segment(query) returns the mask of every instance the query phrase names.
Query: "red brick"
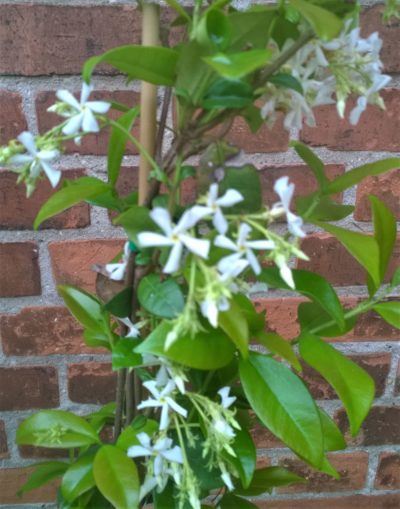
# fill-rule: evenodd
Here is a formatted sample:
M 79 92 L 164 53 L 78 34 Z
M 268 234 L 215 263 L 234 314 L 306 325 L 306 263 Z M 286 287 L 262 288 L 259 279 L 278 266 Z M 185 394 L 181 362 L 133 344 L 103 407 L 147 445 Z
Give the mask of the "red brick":
M 297 263 L 298 268 L 307 270 L 318 273 L 327 279 L 332 284 L 338 286 L 366 285 L 366 272 L 362 266 L 354 259 L 336 238 L 329 234 L 325 233 L 311 234 L 303 240 L 301 244 L 301 249 L 310 257 L 310 261 L 298 260 Z M 400 237 L 396 244 L 387 275 L 384 281 L 389 281 L 395 269 L 400 263 Z
M 65 148 L 67 153 L 79 152 L 81 154 L 87 154 L 106 155 L 108 152 L 109 129 L 102 129 L 98 135 L 90 135 L 82 137 L 82 142 L 80 146 L 76 145 L 73 141 L 66 143 Z M 55 103 L 56 99 L 55 92 L 45 91 L 39 93 L 36 99 L 36 107 L 39 129 L 41 132 L 45 132 L 61 122 L 64 119 L 55 113 L 46 112 L 48 108 Z M 128 105 L 131 108 L 139 103 L 139 94 L 132 91 L 94 91 L 89 99 L 98 100 L 114 101 Z M 131 154 L 137 154 L 137 149 L 128 142 L 126 153 Z M 120 116 L 120 112 L 110 111 L 108 116 L 114 120 Z M 137 121 L 132 132 L 137 138 L 139 134 L 138 124 Z M 75 94 L 78 99 L 81 92 Z
M 300 332 L 300 328 L 297 319 L 297 310 L 299 303 L 306 301 L 301 298 L 286 298 L 270 298 L 256 299 L 254 302 L 256 308 L 258 312 L 266 310 L 266 326 L 268 331 L 276 333 L 287 339 L 291 339 L 297 336 Z
M 83 6 L 41 5 L 28 4 L 20 5 L 0 5 L 0 73 L 7 74 L 35 75 L 56 74 L 79 74 L 83 64 L 88 57 L 102 53 L 107 50 L 117 46 L 140 42 L 141 19 L 138 11 L 129 6 Z
M 367 7 L 362 11 L 361 18 L 361 36 L 366 37 L 372 33 L 377 31 L 384 42 L 382 48 L 380 55 L 385 67 L 385 72 L 396 72 L 400 71 L 400 65 L 398 57 L 400 50 L 400 30 L 398 22 L 396 19 L 392 19 L 386 24 L 382 22 L 383 5 L 374 5 L 376 6 Z
M 0 368 L 0 410 L 22 410 L 40 408 L 50 408 L 57 407 L 59 403 L 58 382 L 57 372 L 54 367 L 38 366 L 33 367 L 4 367 Z
M 357 437 L 352 440 L 348 432 L 349 428 L 347 419 L 344 410 L 339 410 L 335 417 L 341 430 L 345 433 L 352 444 L 368 446 L 379 445 L 398 444 L 400 441 L 400 408 L 392 406 L 390 407 L 381 407 L 377 406 L 372 408 L 365 420 Z
M 9 457 L 8 445 L 7 440 L 7 436 L 4 421 L 0 420 L 0 460 L 5 459 Z
M 334 150 L 350 150 L 391 151 L 398 152 L 400 148 L 400 141 L 397 134 L 400 129 L 400 91 L 396 89 L 386 89 L 382 94 L 387 108 L 384 112 L 375 106 L 369 106 L 356 126 L 352 126 L 348 120 L 340 120 L 337 114 L 335 105 L 322 106 L 315 108 L 316 127 L 304 126 L 301 132 L 301 140 L 313 146 L 326 146 Z M 346 111 L 346 118 L 352 108 L 353 102 L 349 100 Z
M 243 149 L 246 152 L 265 153 L 286 151 L 288 149 L 289 137 L 289 133 L 283 126 L 283 116 L 279 115 L 275 126 L 271 129 L 265 124 L 255 133 L 251 132 L 246 122 L 240 118 L 235 119 L 232 128 L 227 136 L 227 140 Z
M 387 377 L 390 369 L 391 359 L 391 354 L 382 353 L 378 354 L 359 355 L 347 356 L 347 357 L 364 369 L 374 379 L 376 388 L 376 397 L 382 396 L 385 389 Z M 337 394 L 327 381 L 312 368 L 304 363 L 302 376 L 314 398 L 320 400 L 338 399 Z
M 33 307 L 25 308 L 15 315 L 0 315 L 0 333 L 4 355 L 24 356 L 64 354 L 73 354 L 98 352 L 98 349 L 87 348 L 84 344 L 82 328 L 66 308 L 60 307 Z
M 53 242 L 49 244 L 49 248 L 54 276 L 57 284 L 69 284 L 78 286 L 93 292 L 95 288 L 96 273 L 92 269 L 93 264 L 106 264 L 116 256 L 123 246 L 123 241 L 117 240 L 108 240 L 95 239 L 91 240 L 84 240 Z
M 40 271 L 38 263 L 38 248 L 35 242 L 12 242 L 0 244 L 0 266 L 2 269 L 0 272 L 0 297 L 16 297 L 36 295 L 40 295 L 41 291 L 40 275 Z
M 0 229 L 32 229 L 34 220 L 41 207 L 50 197 L 55 191 L 51 186 L 48 180 L 46 179 L 39 182 L 35 191 L 31 197 L 27 199 L 25 186 L 21 185 L 17 185 L 17 177 L 15 173 L 7 171 L 0 171 Z M 46 221 L 40 227 L 41 229 L 52 228 L 56 229 L 77 228 L 81 228 L 90 224 L 89 205 L 85 203 L 81 203 Z M 76 180 L 75 179 L 84 175 L 83 170 L 68 170 L 63 173 L 64 178 Z M 56 188 L 61 189 L 61 185 Z
M 279 493 L 293 493 L 314 492 L 319 493 L 323 492 L 352 491 L 362 489 L 365 484 L 368 468 L 368 453 L 364 452 L 354 452 L 350 454 L 329 454 L 328 457 L 333 467 L 337 470 L 340 475 L 340 479 L 334 479 L 328 475 L 313 469 L 300 460 L 291 457 L 281 459 L 280 464 L 286 468 L 305 478 L 308 482 L 291 485 L 278 490 Z
M 375 481 L 375 488 L 380 489 L 400 489 L 400 454 L 398 453 L 385 452 L 380 454 L 378 468 Z
M 56 449 L 24 445 L 22 446 L 18 446 L 19 453 L 22 459 L 23 458 L 51 459 L 64 458 L 69 457 L 69 451 L 66 449 Z
M 255 502 L 260 509 L 344 509 L 398 509 L 400 502 L 400 494 L 378 495 L 356 495 L 350 496 L 322 498 L 289 500 L 275 500 L 272 502 L 269 500 Z
M 262 449 L 279 448 L 286 447 L 286 445 L 274 435 L 263 425 L 259 422 L 256 422 L 251 429 L 251 433 L 252 437 L 257 449 Z
M 26 119 L 22 107 L 22 99 L 19 94 L 4 90 L 0 90 L 0 146 L 8 143 L 12 139 L 16 138 L 18 134 L 27 129 Z M 1 43 L 0 45 L 0 55 L 1 53 Z M 2 60 L 0 56 L 0 63 Z M 1 11 L 1 5 L 0 7 L 0 13 Z
M 373 311 L 370 311 L 359 316 L 356 324 L 351 334 L 352 340 L 367 340 L 396 341 L 400 339 L 400 329 L 393 327 L 383 320 L 378 314 Z
M 24 494 L 22 498 L 17 496 L 16 493 L 21 486 L 27 481 L 34 469 L 31 467 L 26 468 L 20 468 L 0 469 L 0 484 L 1 488 L 0 503 L 5 505 L 12 504 L 23 504 L 46 503 L 50 503 L 56 501 L 56 494 L 59 483 L 58 481 L 53 481 L 37 489 Z
M 109 363 L 86 363 L 84 364 L 76 364 L 68 366 L 68 390 L 71 401 L 83 403 L 107 404 L 115 399 L 116 378 L 116 373 L 112 371 Z
M 370 202 L 367 196 L 371 194 L 382 200 L 395 216 L 397 220 L 400 220 L 400 169 L 396 169 L 385 174 L 373 177 L 369 177 L 365 179 L 357 186 L 356 205 L 354 213 L 354 218 L 359 221 L 371 221 L 372 214 Z

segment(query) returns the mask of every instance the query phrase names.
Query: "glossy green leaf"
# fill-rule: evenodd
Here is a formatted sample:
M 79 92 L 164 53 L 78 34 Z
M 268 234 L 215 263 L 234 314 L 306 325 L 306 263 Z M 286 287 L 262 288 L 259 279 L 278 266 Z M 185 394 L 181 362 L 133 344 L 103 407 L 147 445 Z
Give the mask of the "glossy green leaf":
M 61 485 L 61 491 L 63 496 L 67 501 L 72 502 L 78 497 L 95 486 L 95 483 L 93 475 L 93 461 L 96 453 L 88 452 L 82 456 L 68 468 L 63 477 Z
M 59 449 L 64 448 L 81 447 L 93 444 L 100 443 L 100 439 L 91 425 L 82 418 L 74 414 L 60 410 L 44 410 L 32 415 L 22 422 L 17 431 L 16 438 L 17 445 L 32 445 Z
M 247 357 L 248 353 L 249 332 L 248 323 L 238 304 L 233 300 L 231 300 L 229 310 L 219 313 L 218 318 L 218 325 L 230 338 L 239 350 L 243 357 Z
M 202 102 L 203 109 L 217 109 L 221 108 L 240 109 L 246 107 L 252 104 L 253 100 L 253 89 L 250 84 L 244 81 L 221 78 L 213 83 L 208 89 Z
M 215 489 L 221 488 L 224 484 L 221 476 L 221 472 L 218 468 L 214 467 L 210 469 L 209 467 L 210 461 L 210 454 L 204 454 L 204 446 L 203 448 L 204 439 L 203 435 L 198 431 L 196 432 L 195 428 L 192 428 L 195 438 L 195 443 L 189 444 L 186 437 L 184 440 L 188 461 L 201 490 L 208 492 Z
M 255 353 L 251 353 L 248 361 L 240 360 L 240 379 L 247 398 L 251 406 L 264 425 L 295 452 L 316 468 L 320 466 L 323 460 L 323 441 L 322 430 L 318 410 L 311 396 L 302 381 L 289 369 L 281 363 L 270 357 Z
M 86 345 L 90 347 L 98 347 L 105 348 L 110 350 L 111 348 L 110 343 L 110 339 L 108 335 L 104 333 L 90 330 L 86 329 L 84 332 L 84 340 Z
M 27 481 L 21 486 L 17 492 L 17 496 L 21 496 L 25 493 L 36 489 L 46 484 L 55 479 L 61 477 L 68 468 L 68 464 L 64 462 L 56 461 L 49 461 L 34 465 L 35 469 L 29 477 Z
M 151 219 L 149 215 L 149 209 L 145 207 L 134 205 L 114 219 L 112 223 L 123 227 L 130 241 L 131 241 L 138 245 L 137 234 L 143 231 L 153 231 L 157 228 L 155 224 Z
M 142 415 L 136 418 L 132 423 L 123 430 L 121 434 L 118 438 L 116 445 L 120 448 L 126 451 L 130 447 L 134 445 L 139 445 L 140 443 L 136 436 L 140 433 L 145 433 L 151 436 L 158 431 L 159 426 L 159 422 L 145 417 Z
M 299 343 L 300 353 L 304 360 L 324 377 L 335 390 L 342 401 L 349 419 L 352 436 L 356 435 L 372 404 L 374 397 L 374 381 L 363 369 L 339 352 L 333 347 L 316 336 L 305 334 L 300 337 Z
M 235 189 L 239 191 L 243 197 L 243 201 L 234 206 L 227 209 L 227 213 L 236 214 L 258 212 L 262 206 L 262 191 L 259 173 L 253 165 L 249 164 L 239 167 L 224 167 L 224 177 L 219 184 L 219 189 L 221 195 L 229 189 Z
M 296 210 L 301 217 L 309 222 L 326 221 L 338 221 L 347 217 L 354 212 L 354 206 L 350 205 L 344 205 L 336 202 L 328 196 L 321 196 L 317 193 L 313 193 L 310 195 L 297 197 L 295 201 L 296 205 Z
M 356 316 L 345 319 L 345 325 L 344 329 L 339 327 L 336 323 L 332 323 L 332 320 L 329 314 L 317 304 L 308 302 L 303 302 L 298 307 L 298 318 L 302 332 L 316 333 L 320 336 L 325 337 L 336 337 L 341 336 L 353 329 L 357 320 Z
M 346 448 L 346 442 L 343 435 L 334 421 L 324 410 L 318 407 L 318 409 L 321 421 L 324 439 L 324 451 L 335 451 L 342 450 Z
M 112 348 L 112 369 L 115 370 L 134 367 L 142 364 L 142 356 L 134 351 L 134 348 L 138 343 L 130 338 L 121 338 Z
M 45 204 L 41 208 L 36 217 L 34 224 L 34 228 L 37 229 L 42 222 L 51 217 L 60 213 L 78 203 L 85 200 L 93 198 L 98 195 L 105 193 L 110 189 L 109 185 L 94 177 L 82 177 L 71 182 L 60 190 L 53 194 Z
M 270 37 L 274 22 L 277 17 L 276 10 L 270 6 L 266 6 L 256 11 L 238 12 L 233 12 L 229 14 L 229 18 L 232 29 L 232 38 L 230 50 L 234 51 L 240 51 L 249 48 L 265 48 Z
M 335 14 L 308 1 L 304 0 L 289 0 L 289 3 L 299 11 L 304 18 L 308 21 L 318 37 L 322 39 L 331 39 L 339 35 L 342 28 L 342 22 Z
M 265 66 L 270 59 L 272 54 L 271 50 L 265 49 L 257 49 L 234 54 L 228 53 L 230 54 L 219 53 L 212 56 L 204 58 L 207 64 L 211 66 L 220 76 L 230 79 L 238 79 L 244 77 L 258 69 Z
M 325 174 L 325 166 L 322 160 L 306 145 L 298 141 L 291 141 L 290 146 L 294 148 L 299 157 L 304 161 L 313 173 L 321 189 L 324 190 L 328 184 L 328 180 Z
M 173 483 L 169 482 L 163 491 L 160 493 L 156 490 L 153 491 L 153 499 L 154 509 L 175 509 L 176 505 L 176 500 L 173 487 Z
M 183 294 L 181 289 L 174 279 L 169 278 L 164 281 L 161 280 L 159 275 L 155 274 L 150 274 L 142 279 L 138 288 L 138 298 L 140 303 L 146 310 L 155 315 L 163 318 L 167 318 L 171 319 L 176 317 L 183 309 L 185 303 Z
M 250 333 L 254 334 L 265 328 L 266 320 L 265 311 L 257 312 L 252 301 L 248 298 L 242 293 L 236 293 L 232 299 L 236 305 L 240 307 L 241 312 L 247 320 L 248 328 Z
M 214 370 L 229 364 L 233 357 L 235 348 L 230 339 L 219 329 L 213 329 L 207 327 L 192 338 L 189 335 L 180 337 L 172 344 L 168 350 L 165 350 L 165 343 L 167 335 L 172 329 L 172 325 L 168 323 L 164 322 L 157 327 L 136 349 L 136 352 L 143 354 L 146 353 L 163 356 L 171 360 L 192 368 L 203 370 Z
M 400 301 L 390 301 L 384 302 L 374 305 L 373 310 L 380 314 L 385 321 L 394 327 L 400 329 Z
M 96 332 L 103 332 L 105 327 L 103 313 L 101 305 L 96 297 L 76 287 L 64 285 L 60 285 L 57 287 L 60 294 L 71 313 L 84 327 Z
M 130 316 L 132 308 L 132 288 L 126 288 L 118 293 L 110 299 L 104 307 L 105 311 L 106 310 L 116 317 L 125 318 Z
M 111 445 L 105 445 L 100 448 L 95 457 L 93 468 L 94 479 L 98 488 L 105 498 L 111 502 L 117 509 L 135 509 L 139 507 L 139 479 L 137 469 L 135 464 L 122 450 L 115 446 Z
M 117 189 L 109 189 L 104 193 L 97 195 L 93 198 L 85 199 L 85 202 L 91 205 L 100 207 L 104 208 L 118 212 L 122 212 L 125 208 L 125 203 L 123 198 L 120 198 L 116 190 Z
M 286 486 L 295 483 L 301 483 L 305 482 L 305 479 L 297 475 L 282 467 L 274 466 L 276 467 L 268 467 L 257 469 L 254 473 L 252 481 L 247 489 L 239 488 L 235 488 L 235 493 L 245 496 L 257 496 L 267 492 L 271 493 L 273 488 L 282 486 Z
M 256 340 L 261 344 L 267 348 L 270 352 L 281 357 L 286 360 L 298 371 L 302 371 L 301 365 L 289 341 L 276 334 L 272 333 L 267 333 L 263 331 L 259 331 L 255 336 Z
M 120 71 L 132 80 L 142 80 L 157 85 L 173 86 L 175 79 L 178 53 L 172 49 L 161 47 L 151 47 L 136 45 L 129 45 L 115 48 L 100 55 L 91 58 L 86 61 L 83 68 L 83 78 L 89 84 L 93 72 L 96 66 L 100 64 L 108 64 Z
M 109 141 L 107 166 L 109 183 L 113 186 L 117 183 L 121 165 L 129 137 L 126 133 L 114 126 L 113 125 Z M 119 125 L 126 131 L 130 132 L 138 115 L 140 110 L 138 105 L 119 117 L 115 122 Z
M 272 83 L 276 86 L 280 88 L 285 88 L 293 90 L 297 92 L 302 95 L 304 94 L 303 88 L 299 80 L 292 75 L 287 73 L 278 73 L 268 78 L 268 81 Z
M 363 234 L 321 222 L 317 222 L 316 224 L 336 237 L 346 249 L 366 270 L 372 279 L 375 285 L 379 287 L 380 277 L 380 271 L 379 248 L 378 244 L 375 238 L 370 235 Z
M 400 167 L 400 158 L 395 157 L 393 158 L 389 158 L 371 163 L 366 164 L 348 171 L 330 182 L 327 188 L 327 192 L 330 194 L 341 192 L 357 184 L 368 176 L 375 176 Z
M 229 46 L 231 40 L 232 30 L 228 17 L 220 10 L 213 8 L 207 10 L 198 24 L 197 24 L 196 29 L 192 35 L 200 44 L 213 50 L 216 49 L 222 51 Z
M 249 501 L 237 496 L 233 494 L 227 493 L 222 498 L 218 505 L 220 509 L 257 509 L 257 506 Z
M 231 446 L 236 454 L 235 458 L 230 455 L 226 455 L 225 459 L 233 464 L 239 475 L 243 488 L 247 488 L 252 480 L 256 465 L 256 449 L 251 436 L 246 429 L 242 428 L 241 430 L 235 430 L 235 438 Z
M 97 411 L 93 412 L 86 417 L 91 426 L 94 428 L 98 434 L 106 424 L 113 424 L 115 417 L 116 402 L 112 402 L 107 404 L 102 407 Z

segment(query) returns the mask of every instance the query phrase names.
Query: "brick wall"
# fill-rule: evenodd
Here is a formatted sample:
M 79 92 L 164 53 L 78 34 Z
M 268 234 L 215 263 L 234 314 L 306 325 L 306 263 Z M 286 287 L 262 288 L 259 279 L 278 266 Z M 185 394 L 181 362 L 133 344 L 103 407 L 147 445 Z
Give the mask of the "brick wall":
M 112 225 L 106 212 L 82 204 L 46 222 L 38 232 L 32 231 L 32 221 L 41 204 L 52 193 L 47 183 L 41 184 L 31 199 L 26 201 L 24 188 L 16 187 L 14 175 L 0 169 L 0 307 L 0 506 L 28 508 L 41 507 L 54 499 L 55 485 L 50 486 L 17 499 L 14 493 L 29 473 L 28 465 L 36 458 L 54 457 L 55 452 L 15 446 L 15 430 L 21 420 L 38 408 L 60 408 L 84 412 L 113 399 L 115 380 L 105 354 L 82 346 L 82 331 L 64 308 L 56 290 L 57 283 L 72 283 L 93 291 L 95 278 L 90 265 L 108 262 L 122 246 L 123 233 Z M 86 58 L 116 45 L 139 41 L 140 16 L 128 1 L 22 0 L 0 0 L 0 145 L 27 127 L 35 132 L 49 128 L 56 118 L 45 110 L 59 87 L 80 90 L 79 70 Z M 299 463 L 275 438 L 259 430 L 254 430 L 260 449 L 260 464 L 284 464 L 306 475 L 310 483 L 274 491 L 273 497 L 260 502 L 260 508 L 329 509 L 388 509 L 400 506 L 400 404 L 399 333 L 372 313 L 361 318 L 353 331 L 334 344 L 371 373 L 377 385 L 377 399 L 358 436 L 346 452 L 332 454 L 332 463 L 343 476 L 337 481 L 310 471 Z M 318 127 L 291 134 L 316 147 L 318 153 L 329 166 L 332 177 L 356 165 L 393 154 L 400 155 L 400 26 L 380 27 L 380 6 L 367 2 L 362 17 L 364 34 L 379 29 L 384 39 L 384 58 L 387 71 L 395 75 L 391 87 L 385 93 L 387 112 L 370 108 L 356 128 L 338 120 L 332 107 L 321 107 L 318 112 Z M 314 184 L 310 173 L 287 147 L 288 137 L 279 125 L 271 132 L 266 128 L 251 138 L 244 125 L 236 123 L 230 139 L 240 142 L 260 171 L 266 200 L 272 200 L 271 184 L 279 175 L 288 174 L 295 183 L 298 193 L 308 193 Z M 312 259 L 307 268 L 318 271 L 334 283 L 344 303 L 350 305 L 366 293 L 363 271 L 332 237 L 310 230 L 302 246 Z M 357 188 L 337 198 L 346 203 L 356 203 L 355 215 L 345 222 L 355 230 L 371 231 L 371 216 L 366 195 L 372 191 L 390 206 L 400 222 L 400 169 L 380 177 L 368 179 Z M 78 153 L 72 146 L 61 162 L 65 175 L 74 178 L 83 174 L 105 177 L 106 134 L 86 139 Z M 301 299 L 272 292 L 258 295 L 257 305 L 268 310 L 268 328 L 289 338 L 297 333 L 296 309 Z M 346 432 L 347 423 L 335 394 L 310 368 L 303 373 L 314 395 Z M 94 80 L 99 96 L 134 103 L 138 101 L 137 88 L 125 85 L 122 78 L 101 74 Z M 137 155 L 129 154 L 124 161 L 121 191 L 128 191 L 136 182 Z M 400 265 L 400 239 L 391 266 Z

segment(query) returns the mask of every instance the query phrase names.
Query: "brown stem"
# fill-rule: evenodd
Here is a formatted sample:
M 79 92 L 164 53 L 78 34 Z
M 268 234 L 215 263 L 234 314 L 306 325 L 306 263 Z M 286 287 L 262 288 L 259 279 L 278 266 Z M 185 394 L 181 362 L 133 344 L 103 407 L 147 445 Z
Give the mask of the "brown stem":
M 118 371 L 117 379 L 116 400 L 116 407 L 114 427 L 114 443 L 118 438 L 122 430 L 123 416 L 123 406 L 125 390 L 125 385 L 127 369 L 122 369 Z

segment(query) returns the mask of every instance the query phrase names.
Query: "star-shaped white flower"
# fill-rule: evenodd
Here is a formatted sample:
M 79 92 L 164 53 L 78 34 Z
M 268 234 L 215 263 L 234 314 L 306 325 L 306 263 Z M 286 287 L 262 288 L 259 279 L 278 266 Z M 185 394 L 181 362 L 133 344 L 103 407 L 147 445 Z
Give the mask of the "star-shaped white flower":
M 56 94 L 57 98 L 71 108 L 69 112 L 63 112 L 62 116 L 70 118 L 61 131 L 67 136 L 76 134 L 81 130 L 84 132 L 99 132 L 99 126 L 95 114 L 103 114 L 107 113 L 111 106 L 108 102 L 102 101 L 88 101 L 89 96 L 93 90 L 92 86 L 84 82 L 82 88 L 80 102 L 67 90 L 59 90 Z M 76 139 L 77 142 L 81 141 L 79 136 Z
M 53 168 L 49 163 L 59 156 L 59 151 L 54 149 L 52 150 L 39 150 L 36 146 L 35 139 L 32 133 L 26 131 L 21 133 L 18 137 L 19 142 L 24 146 L 27 152 L 26 154 L 18 154 L 10 158 L 9 162 L 11 165 L 22 166 L 29 166 L 30 177 L 34 179 L 38 177 L 44 171 L 53 187 L 57 186 L 61 177 L 61 171 Z
M 124 246 L 124 250 L 121 261 L 118 263 L 110 263 L 105 266 L 106 270 L 109 274 L 109 278 L 112 280 L 120 281 L 124 279 L 125 272 L 129 258 L 130 251 L 129 246 L 129 242 L 126 242 Z
M 208 319 L 209 322 L 215 329 L 218 325 L 218 318 L 219 312 L 223 312 L 228 310 L 230 306 L 229 302 L 227 298 L 222 296 L 217 300 L 211 298 L 207 298 L 200 303 L 200 309 L 203 316 Z
M 293 278 L 292 272 L 290 268 L 287 263 L 287 260 L 285 256 L 281 254 L 278 254 L 274 259 L 275 262 L 279 269 L 280 273 L 280 275 L 284 281 L 288 284 L 288 286 L 294 289 L 295 289 L 295 284 Z
M 123 337 L 128 338 L 137 338 L 140 336 L 140 332 L 138 327 L 134 324 L 132 322 L 128 317 L 124 318 L 119 318 L 119 321 L 123 323 L 128 329 L 128 333 Z
M 274 191 L 278 194 L 280 198 L 280 202 L 274 204 L 273 209 L 278 210 L 276 209 L 282 208 L 287 217 L 288 229 L 294 236 L 299 237 L 305 237 L 305 233 L 302 228 L 303 224 L 302 218 L 294 214 L 290 210 L 290 203 L 293 196 L 294 190 L 294 183 L 289 184 L 289 178 L 285 176 L 278 179 L 275 183 L 274 187 Z
M 221 208 L 227 207 L 231 207 L 239 203 L 244 199 L 241 193 L 234 189 L 229 189 L 220 197 L 218 197 L 218 184 L 214 183 L 210 186 L 207 198 L 207 203 L 205 208 L 204 206 L 204 211 L 213 216 L 213 224 L 219 233 L 224 235 L 228 229 L 228 224 L 222 212 Z
M 218 434 L 222 435 L 223 438 L 229 440 L 235 437 L 235 433 L 233 429 L 224 418 L 220 418 L 213 421 L 212 424 L 215 430 Z
M 170 379 L 166 385 L 160 392 L 157 381 L 153 380 L 142 383 L 150 393 L 154 397 L 142 402 L 137 406 L 138 410 L 145 408 L 161 408 L 160 431 L 167 429 L 170 421 L 169 418 L 169 413 L 171 409 L 186 418 L 187 416 L 187 410 L 185 409 L 176 402 L 171 395 L 176 389 L 175 383 Z
M 164 233 L 164 235 L 153 232 L 143 232 L 138 234 L 138 241 L 141 247 L 158 247 L 171 246 L 172 248 L 166 264 L 164 268 L 164 273 L 171 273 L 176 272 L 179 268 L 184 246 L 191 252 L 203 258 L 207 258 L 210 247 L 210 241 L 203 239 L 198 239 L 187 233 L 196 223 L 207 215 L 205 211 L 200 207 L 194 207 L 186 211 L 182 216 L 177 224 L 173 226 L 169 212 L 166 209 L 157 207 L 151 211 L 150 216 Z
M 234 254 L 221 258 L 218 263 L 218 270 L 223 274 L 227 272 L 231 273 L 236 271 L 236 267 L 240 267 L 242 270 L 249 265 L 251 266 L 256 275 L 261 272 L 261 267 L 253 250 L 269 250 L 275 248 L 275 243 L 270 240 L 246 240 L 252 230 L 250 226 L 242 222 L 239 227 L 238 236 L 236 244 L 227 237 L 222 235 L 218 235 L 215 240 L 215 245 L 235 252 Z M 246 265 L 243 264 L 243 257 L 246 257 Z
M 221 403 L 223 407 L 223 408 L 227 409 L 228 408 L 235 402 L 237 398 L 235 396 L 231 396 L 229 395 L 230 391 L 230 387 L 226 386 L 217 391 L 221 398 Z

